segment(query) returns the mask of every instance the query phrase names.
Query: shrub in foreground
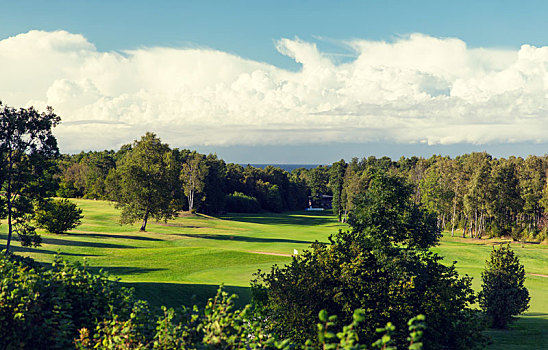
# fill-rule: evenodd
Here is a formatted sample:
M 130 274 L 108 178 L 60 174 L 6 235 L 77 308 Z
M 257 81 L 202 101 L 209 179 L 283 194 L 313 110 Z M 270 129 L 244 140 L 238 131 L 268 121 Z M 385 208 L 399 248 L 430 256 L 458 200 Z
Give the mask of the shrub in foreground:
M 434 216 L 413 202 L 411 188 L 400 177 L 380 172 L 373 172 L 368 185 L 355 199 L 349 217 L 352 232 L 340 232 L 330 238 L 330 244 L 314 243 L 311 250 L 294 257 L 291 263 L 282 268 L 275 266 L 267 273 L 258 273 L 252 287 L 253 296 L 260 310 L 269 321 L 268 325 L 273 333 L 288 336 L 297 343 L 302 344 L 313 336 L 315 330 L 310 321 L 322 308 L 338 316 L 342 325 L 351 321 L 353 309 L 362 308 L 366 310 L 366 319 L 359 331 L 360 336 L 366 343 L 374 341 L 375 329 L 391 321 L 399 330 L 394 335 L 395 344 L 401 347 L 405 346 L 407 338 L 404 328 L 407 320 L 418 314 L 425 314 L 428 324 L 424 335 L 426 349 L 471 349 L 482 345 L 482 324 L 477 313 L 469 308 L 476 301 L 469 276 L 459 277 L 454 264 L 447 266 L 441 263 L 442 257 L 428 250 L 439 241 L 440 233 Z
M 407 340 L 405 325 L 407 320 L 418 314 L 426 315 L 428 328 L 425 332 L 425 349 L 471 349 L 481 345 L 483 325 L 479 314 L 468 307 L 475 300 L 470 277 L 459 277 L 454 266 L 446 266 L 440 263 L 441 257 L 426 251 L 411 251 L 394 248 L 380 251 L 366 247 L 348 238 L 349 233 L 334 237 L 331 245 L 314 244 L 311 251 L 305 251 L 284 268 L 274 266 L 270 272 L 258 274 L 253 285 L 253 297 L 264 317 L 269 320 L 268 329 L 275 334 L 289 336 L 295 343 L 302 344 L 315 334 L 314 324 L 309 321 L 321 310 L 325 309 L 331 314 L 338 315 L 340 322 L 336 329 L 351 321 L 353 310 L 363 307 L 366 311 L 365 319 L 358 332 L 363 342 L 372 343 L 375 339 L 375 329 L 382 327 L 388 322 L 392 322 L 397 328 L 392 337 L 396 345 L 403 348 Z
M 42 267 L 31 259 L 2 254 L 0 261 L 0 349 L 7 349 L 117 349 L 280 349 L 315 349 L 318 344 L 327 349 L 392 349 L 395 327 L 389 323 L 375 332 L 377 341 L 371 344 L 361 337 L 359 330 L 367 319 L 365 310 L 357 309 L 346 326 L 340 328 L 336 315 L 329 316 L 325 310 L 319 313 L 319 322 L 314 338 L 300 345 L 271 333 L 249 305 L 241 309 L 235 309 L 233 301 L 236 295 L 229 296 L 220 289 L 215 297 L 210 299 L 204 309 L 182 307 L 179 311 L 163 308 L 160 315 L 154 316 L 149 310 L 145 302 L 135 300 L 132 290 L 121 287 L 117 282 L 109 280 L 104 274 L 91 274 L 83 265 L 66 263 L 58 255 L 50 268 Z M 422 348 L 421 338 L 424 326 L 424 318 L 420 316 L 408 322 L 407 343 L 403 348 L 416 350 Z M 318 315 L 313 315 L 308 322 L 315 325 Z
M 262 323 L 255 317 L 249 305 L 239 310 L 233 310 L 234 295 L 230 297 L 220 289 L 215 297 L 210 299 L 202 312 L 196 308 L 188 309 L 184 308 L 176 314 L 173 309 L 162 308 L 163 314 L 155 320 L 155 333 L 151 338 L 144 335 L 136 325 L 134 313 L 126 320 L 117 318 L 99 323 L 92 337 L 88 329 L 81 329 L 79 338 L 75 340 L 76 348 L 81 350 L 102 349 L 301 349 L 312 350 L 318 348 L 318 344 L 325 349 L 377 349 L 396 350 L 392 338 L 395 328 L 391 323 L 376 330 L 378 341 L 367 345 L 360 339 L 358 330 L 365 319 L 365 312 L 359 309 L 354 312 L 352 321 L 338 332 L 334 332 L 337 319 L 335 315 L 329 316 L 324 309 L 318 315 L 320 323 L 316 325 L 317 331 L 314 341 L 309 340 L 303 345 L 293 343 L 288 339 L 282 340 L 267 331 Z M 413 350 L 421 350 L 423 345 L 421 341 L 424 327 L 424 316 L 419 315 L 408 322 L 408 333 L 406 349 Z M 318 319 L 315 317 L 309 321 L 313 323 Z
M 70 264 L 56 256 L 50 268 L 43 267 L 32 260 L 2 253 L 0 260 L 0 349 L 65 349 L 72 346 L 72 339 L 77 336 L 79 328 L 93 328 L 98 320 L 108 319 L 115 315 L 128 318 L 136 302 L 131 291 L 110 280 L 103 273 L 93 274 L 80 264 Z

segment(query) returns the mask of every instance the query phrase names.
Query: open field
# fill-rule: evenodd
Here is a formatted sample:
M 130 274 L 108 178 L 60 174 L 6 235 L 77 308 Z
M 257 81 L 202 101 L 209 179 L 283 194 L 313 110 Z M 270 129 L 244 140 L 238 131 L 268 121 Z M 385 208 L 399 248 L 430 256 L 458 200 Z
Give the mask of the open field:
M 44 262 L 50 262 L 56 252 L 61 252 L 66 259 L 82 261 L 86 257 L 87 265 L 94 269 L 103 269 L 123 282 L 135 287 L 139 296 L 150 301 L 154 306 L 200 303 L 204 298 L 213 294 L 220 283 L 224 283 L 228 290 L 241 295 L 241 302 L 247 301 L 249 296 L 249 280 L 257 269 L 268 270 L 272 264 L 284 264 L 290 261 L 294 248 L 300 251 L 316 240 L 326 241 L 327 237 L 345 226 L 337 223 L 333 217 L 321 212 L 301 212 L 278 214 L 231 215 L 218 218 L 202 216 L 183 216 L 166 223 L 149 223 L 146 233 L 138 232 L 139 225 L 121 226 L 117 223 L 118 211 L 108 201 L 74 200 L 84 211 L 85 218 L 82 225 L 68 235 L 55 235 L 42 232 L 44 244 L 39 248 L 21 248 L 16 241 L 13 250 Z M 528 272 L 527 285 L 532 297 L 530 311 L 513 326 L 513 331 L 489 331 L 495 342 L 491 349 L 519 349 L 548 348 L 548 276 L 548 245 L 539 244 L 512 244 Z M 446 234 L 436 251 L 445 256 L 448 263 L 456 259 L 459 271 L 474 277 L 474 287 L 477 291 L 480 286 L 480 275 L 493 244 L 501 241 L 453 238 Z M 6 224 L 0 227 L 0 246 L 5 244 Z

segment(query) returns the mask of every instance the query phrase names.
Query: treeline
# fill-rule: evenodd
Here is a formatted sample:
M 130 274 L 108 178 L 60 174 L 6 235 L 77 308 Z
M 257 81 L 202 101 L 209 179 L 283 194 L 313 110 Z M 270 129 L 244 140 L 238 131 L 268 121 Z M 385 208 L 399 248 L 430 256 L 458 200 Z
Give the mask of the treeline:
M 299 172 L 290 173 L 278 167 L 268 166 L 264 169 L 251 166 L 244 167 L 238 164 L 227 163 L 213 154 L 206 155 L 186 149 L 172 149 L 166 146 L 159 157 L 169 158 L 170 177 L 161 191 L 170 196 L 170 200 L 177 210 L 191 210 L 209 214 L 226 212 L 249 212 L 270 211 L 275 212 L 301 210 L 308 206 L 309 189 L 306 183 L 306 177 Z M 107 150 L 103 151 L 83 152 L 73 155 L 62 155 L 58 161 L 58 185 L 57 196 L 67 198 L 79 198 L 117 200 L 121 185 L 117 180 L 121 170 L 131 157 L 135 144 L 123 145 L 118 151 Z M 143 137 L 160 141 L 154 134 L 148 134 Z M 147 167 L 147 163 L 139 166 Z
M 323 197 L 332 196 L 333 213 L 345 222 L 356 198 L 367 187 L 373 173 L 381 171 L 400 176 L 412 185 L 414 202 L 423 206 L 437 215 L 439 228 L 455 233 L 458 229 L 463 236 L 478 238 L 484 236 L 510 236 L 514 239 L 546 239 L 548 227 L 547 213 L 548 207 L 548 189 L 547 182 L 548 156 L 513 157 L 497 159 L 484 152 L 463 155 L 455 158 L 436 156 L 427 159 L 418 157 L 402 158 L 396 161 L 386 157 L 353 158 L 350 162 L 338 161 L 329 166 L 319 166 L 313 169 L 297 168 L 290 173 L 278 167 L 268 166 L 264 169 L 225 162 L 214 154 L 205 155 L 190 150 L 167 147 L 173 179 L 165 183 L 169 188 L 164 189 L 177 210 L 190 210 L 210 214 L 226 212 L 245 212 L 302 210 L 311 204 L 319 206 Z M 58 189 L 57 196 L 115 200 L 120 188 L 116 181 L 116 173 L 132 153 L 135 143 L 120 147 L 118 151 L 83 152 L 73 155 L 62 155 L 58 162 Z M 146 134 L 158 140 L 154 134 Z
M 548 168 L 548 156 L 513 157 L 497 159 L 484 152 L 461 155 L 455 158 L 436 156 L 427 159 L 418 157 L 404 158 L 394 161 L 387 157 L 379 158 L 372 157 L 360 159 L 354 158 L 348 163 L 342 160 L 333 164 L 329 169 L 329 189 L 333 195 L 333 209 L 340 221 L 345 221 L 355 202 L 356 197 L 367 187 L 373 173 L 380 171 L 397 175 L 404 178 L 413 188 L 413 201 L 422 205 L 437 216 L 438 226 L 444 230 L 450 230 L 453 235 L 458 228 L 464 237 L 480 238 L 485 235 L 492 236 L 510 236 L 516 240 L 525 239 L 545 240 L 547 236 L 548 189 L 546 172 Z

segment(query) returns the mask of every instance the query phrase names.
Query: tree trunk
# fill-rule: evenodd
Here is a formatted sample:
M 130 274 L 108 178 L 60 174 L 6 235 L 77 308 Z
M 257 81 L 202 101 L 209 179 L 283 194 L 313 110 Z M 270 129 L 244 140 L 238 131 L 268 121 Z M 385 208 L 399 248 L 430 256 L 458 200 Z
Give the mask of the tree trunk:
M 473 233 L 473 237 L 470 238 L 475 238 L 477 236 L 478 228 L 478 221 L 477 208 L 475 211 L 474 229 Z
M 11 241 L 13 232 L 12 225 L 12 190 L 11 186 L 12 176 L 12 152 L 9 148 L 8 157 L 8 180 L 6 192 L 7 201 L 8 215 L 8 233 L 6 245 L 6 250 L 5 254 L 8 255 L 10 248 Z
M 149 210 L 147 209 L 145 213 L 145 214 L 142 225 L 140 229 L 140 231 L 144 232 L 146 229 L 147 222 L 148 220 Z
M 12 235 L 12 213 L 11 194 L 9 189 L 7 194 L 8 200 L 8 233 L 6 246 L 6 250 L 5 254 L 8 255 L 9 252 Z M 10 184 L 8 184 L 8 189 L 10 186 Z
M 192 212 L 192 210 L 194 207 L 194 191 L 192 188 L 189 192 L 188 200 L 189 202 L 189 211 Z

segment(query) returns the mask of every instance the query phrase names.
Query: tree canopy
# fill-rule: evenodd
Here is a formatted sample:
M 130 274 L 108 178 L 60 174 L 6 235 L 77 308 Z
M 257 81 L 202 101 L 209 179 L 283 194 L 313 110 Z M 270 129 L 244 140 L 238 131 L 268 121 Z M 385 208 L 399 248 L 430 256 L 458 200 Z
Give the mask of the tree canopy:
M 136 140 L 123 159 L 121 164 L 109 178 L 112 187 L 114 187 L 113 196 L 117 203 L 116 206 L 121 209 L 121 223 L 132 223 L 138 220 L 142 220 L 141 231 L 145 231 L 148 219 L 153 218 L 157 220 L 166 220 L 175 216 L 176 210 L 173 204 L 173 193 L 178 174 L 174 156 L 167 144 L 162 143 L 160 139 L 153 133 L 146 133 L 140 140 Z
M 486 262 L 486 267 L 482 274 L 482 289 L 479 294 L 479 305 L 486 313 L 495 328 L 504 328 L 513 320 L 513 316 L 518 315 L 528 309 L 530 298 L 528 290 L 524 287 L 525 277 L 525 272 L 524 267 L 519 261 L 513 250 L 508 246 L 501 246 L 497 249 L 493 249 L 488 260 Z
M 16 233 L 22 245 L 38 245 L 41 241 L 30 221 L 33 213 L 33 202 L 47 196 L 53 192 L 54 188 L 53 176 L 54 172 L 54 164 L 50 161 L 59 154 L 56 139 L 52 133 L 52 129 L 60 122 L 60 119 L 49 106 L 44 113 L 40 113 L 32 107 L 17 109 L 3 105 L 0 101 L 0 186 L 5 195 L 0 201 L 0 213 L 3 217 L 7 217 L 8 234 L 5 252 L 9 251 L 13 233 Z
M 340 232 L 330 238 L 330 244 L 314 243 L 310 249 L 294 257 L 291 264 L 281 267 L 275 266 L 268 272 L 258 272 L 252 284 L 253 298 L 274 332 L 290 336 L 298 344 L 311 336 L 315 330 L 308 320 L 322 308 L 337 316 L 344 323 L 352 319 L 352 312 L 357 306 L 365 309 L 365 321 L 359 330 L 360 339 L 372 340 L 375 336 L 375 331 L 389 319 L 401 330 L 411 315 L 426 314 L 427 328 L 424 334 L 428 349 L 471 349 L 482 344 L 482 327 L 470 306 L 475 300 L 470 277 L 459 277 L 454 265 L 447 266 L 441 263 L 442 258 L 426 249 L 436 244 L 439 238 L 440 231 L 436 224 L 436 217 L 412 201 L 413 189 L 401 178 L 380 170 L 369 175 L 369 183 L 364 183 L 355 199 L 349 222 L 354 230 L 347 232 Z M 404 333 L 397 333 L 394 338 L 396 345 L 403 346 L 407 340 Z

